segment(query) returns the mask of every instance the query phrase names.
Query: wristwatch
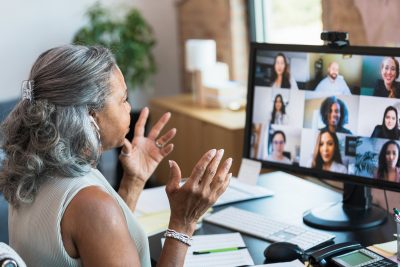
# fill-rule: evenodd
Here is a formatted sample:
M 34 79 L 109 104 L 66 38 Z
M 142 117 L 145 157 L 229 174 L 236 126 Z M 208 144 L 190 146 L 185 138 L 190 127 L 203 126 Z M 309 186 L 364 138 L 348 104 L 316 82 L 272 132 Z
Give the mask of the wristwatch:
M 18 267 L 18 265 L 16 261 L 10 258 L 6 258 L 0 261 L 0 267 Z

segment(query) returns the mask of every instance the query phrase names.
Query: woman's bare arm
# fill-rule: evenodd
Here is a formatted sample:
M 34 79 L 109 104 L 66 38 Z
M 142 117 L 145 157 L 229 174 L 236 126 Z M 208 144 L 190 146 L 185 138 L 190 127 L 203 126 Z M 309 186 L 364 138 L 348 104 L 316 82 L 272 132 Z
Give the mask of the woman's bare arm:
M 81 190 L 73 199 L 66 209 L 61 222 L 61 228 L 64 247 L 69 255 L 74 258 L 80 258 L 85 267 L 92 267 L 131 266 L 140 266 L 140 261 L 135 244 L 129 233 L 125 217 L 122 210 L 114 198 L 99 187 L 92 186 Z

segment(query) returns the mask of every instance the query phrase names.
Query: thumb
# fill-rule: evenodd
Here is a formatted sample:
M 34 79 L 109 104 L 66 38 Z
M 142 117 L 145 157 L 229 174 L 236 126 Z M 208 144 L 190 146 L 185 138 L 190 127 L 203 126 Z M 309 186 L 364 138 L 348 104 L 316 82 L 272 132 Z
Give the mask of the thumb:
M 177 189 L 179 188 L 179 184 L 181 179 L 181 171 L 178 165 L 175 161 L 171 160 L 169 160 L 170 169 L 169 180 L 166 186 L 167 193 L 168 192 L 172 192 Z
M 123 154 L 127 155 L 131 155 L 130 154 L 132 150 L 132 146 L 128 139 L 125 138 L 124 141 L 121 152 L 123 152 Z

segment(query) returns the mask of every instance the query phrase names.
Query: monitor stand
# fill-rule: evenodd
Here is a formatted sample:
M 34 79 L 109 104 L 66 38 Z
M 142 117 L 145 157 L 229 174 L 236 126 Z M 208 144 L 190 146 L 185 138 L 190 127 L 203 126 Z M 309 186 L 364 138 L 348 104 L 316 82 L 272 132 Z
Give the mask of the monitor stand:
M 371 191 L 369 187 L 345 183 L 344 182 L 343 198 L 342 202 L 330 203 L 320 207 L 315 208 L 305 212 L 303 216 L 303 221 L 308 225 L 317 228 L 328 230 L 355 230 L 364 229 L 380 225 L 386 222 L 387 216 L 386 211 L 379 207 L 372 204 L 372 200 Z

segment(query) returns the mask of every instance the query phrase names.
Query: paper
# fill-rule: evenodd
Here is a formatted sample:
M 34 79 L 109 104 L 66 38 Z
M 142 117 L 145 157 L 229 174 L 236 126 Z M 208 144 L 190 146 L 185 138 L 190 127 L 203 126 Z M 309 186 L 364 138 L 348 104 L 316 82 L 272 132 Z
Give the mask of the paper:
M 379 244 L 375 244 L 372 246 L 378 249 L 388 253 L 393 254 L 397 253 L 397 240 L 396 240 L 388 242 Z
M 230 185 L 226 190 L 220 197 L 214 205 L 215 206 L 246 200 L 258 198 L 271 196 L 274 194 L 272 191 L 260 186 L 254 186 L 243 183 L 239 181 L 235 178 L 231 178 Z
M 162 212 L 170 209 L 168 198 L 165 191 L 165 186 L 159 186 L 161 187 L 156 187 L 143 190 L 143 191 L 140 196 L 137 203 L 136 210 L 142 213 L 148 214 L 151 213 Z
M 165 231 L 168 227 L 170 215 L 170 211 L 166 211 L 148 214 L 144 214 L 137 216 L 137 219 L 140 225 L 141 225 L 147 236 L 151 236 L 158 233 Z
M 274 194 L 272 191 L 260 186 L 244 184 L 237 179 L 232 177 L 229 185 L 227 189 L 220 197 L 214 205 L 215 206 L 246 200 L 270 196 Z M 170 209 L 169 202 L 165 190 L 165 186 L 157 187 L 143 190 L 139 198 L 136 209 L 140 214 L 149 214 L 167 211 L 171 210 Z
M 245 245 L 240 233 L 228 233 L 230 234 L 225 234 L 203 235 L 193 236 L 193 241 L 192 246 L 188 248 L 184 264 L 184 267 L 202 267 L 206 266 L 221 267 L 227 267 L 247 265 L 255 265 L 247 249 L 243 249 L 232 251 L 213 253 L 198 255 L 193 255 L 193 251 L 198 251 L 216 249 L 235 247 L 244 247 Z M 162 239 L 162 244 L 164 244 L 165 238 Z
M 239 171 L 238 178 L 239 181 L 250 185 L 256 185 L 260 173 L 261 167 L 261 162 L 243 158 L 241 164 Z
M 255 265 L 254 267 L 258 266 L 275 267 L 303 267 L 305 266 L 302 262 L 298 260 L 296 260 L 289 262 L 277 263 L 269 264 L 259 265 Z
M 136 218 L 148 237 L 165 231 L 167 230 L 169 223 L 170 216 L 170 212 L 171 211 L 168 210 L 164 211 L 153 213 L 148 214 L 140 213 L 135 214 Z M 211 208 L 204 214 L 203 214 L 196 225 L 196 230 L 200 228 L 201 226 L 201 221 L 203 220 L 204 216 L 208 215 L 212 210 Z

